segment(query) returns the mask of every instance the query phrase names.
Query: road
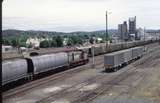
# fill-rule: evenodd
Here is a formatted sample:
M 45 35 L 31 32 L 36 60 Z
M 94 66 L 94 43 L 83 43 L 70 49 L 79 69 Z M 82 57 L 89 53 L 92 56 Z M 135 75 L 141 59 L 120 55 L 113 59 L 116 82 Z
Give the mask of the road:
M 47 77 L 24 85 L 3 93 L 3 102 L 6 103 L 160 103 L 160 46 L 157 44 L 151 44 L 147 46 L 148 50 L 142 58 L 126 66 L 115 72 L 108 73 L 104 72 L 103 63 L 103 55 L 95 57 L 96 66 L 92 69 L 91 61 L 89 64 L 75 68 L 76 70 L 81 69 L 83 70 L 72 73 L 72 71 L 61 74 L 59 77 L 53 76 Z M 22 89 L 22 90 L 18 92 L 16 91 Z M 44 83 L 39 83 L 42 82 Z

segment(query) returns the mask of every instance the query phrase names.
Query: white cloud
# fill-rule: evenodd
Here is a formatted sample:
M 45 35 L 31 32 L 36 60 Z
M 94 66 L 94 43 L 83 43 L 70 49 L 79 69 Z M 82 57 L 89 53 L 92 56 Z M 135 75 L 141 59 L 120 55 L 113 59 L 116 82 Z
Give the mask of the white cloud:
M 105 10 L 108 10 L 112 12 L 109 16 L 109 28 L 117 28 L 118 23 L 120 23 L 127 19 L 128 22 L 128 17 L 137 15 L 137 25 L 140 26 L 145 26 L 148 28 L 160 28 L 160 22 L 159 17 L 160 19 L 160 13 L 159 11 L 160 7 L 159 5 L 160 1 L 158 0 L 133 0 L 79 0 L 5 0 L 2 4 L 2 14 L 3 28 L 14 28 L 35 29 L 41 29 L 48 30 L 48 28 L 52 28 L 56 31 L 57 30 L 74 31 L 75 29 L 90 30 L 98 28 L 99 29 L 105 29 Z M 85 26 L 85 25 L 89 25 L 90 26 Z

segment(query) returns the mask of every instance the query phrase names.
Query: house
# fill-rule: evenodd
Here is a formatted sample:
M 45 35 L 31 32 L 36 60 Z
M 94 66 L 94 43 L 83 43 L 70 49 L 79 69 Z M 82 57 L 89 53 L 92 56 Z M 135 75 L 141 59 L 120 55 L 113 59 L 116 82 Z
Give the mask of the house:
M 2 53 L 11 52 L 15 51 L 13 50 L 15 49 L 11 46 L 7 45 L 2 45 Z
M 38 37 L 32 38 L 31 37 L 27 39 L 26 43 L 27 45 L 31 45 L 31 47 L 36 48 L 38 47 L 39 49 L 40 43 L 40 42 L 46 40 L 42 38 L 36 38 Z

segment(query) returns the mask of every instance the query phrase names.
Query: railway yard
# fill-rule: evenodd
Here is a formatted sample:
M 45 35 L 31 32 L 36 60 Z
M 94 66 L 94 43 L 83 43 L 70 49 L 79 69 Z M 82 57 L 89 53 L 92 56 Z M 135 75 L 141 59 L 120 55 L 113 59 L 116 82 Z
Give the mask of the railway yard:
M 147 51 L 145 52 L 143 57 L 118 70 L 117 72 L 105 72 L 103 60 L 104 60 L 104 55 L 95 56 L 95 68 L 92 67 L 92 58 L 90 58 L 89 63 L 69 70 L 52 75 L 38 80 L 33 81 L 7 91 L 3 93 L 3 102 L 6 103 L 160 103 L 160 46 L 157 42 L 152 44 L 146 45 Z

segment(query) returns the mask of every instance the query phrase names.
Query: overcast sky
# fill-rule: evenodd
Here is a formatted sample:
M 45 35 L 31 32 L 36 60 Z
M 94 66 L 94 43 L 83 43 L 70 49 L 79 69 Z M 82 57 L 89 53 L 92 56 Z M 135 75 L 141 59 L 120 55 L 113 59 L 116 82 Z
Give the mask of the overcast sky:
M 35 30 L 58 31 L 66 32 L 77 31 L 85 31 L 104 30 L 105 28 L 105 12 L 107 9 L 110 13 L 108 18 L 109 28 L 110 29 L 118 29 L 117 25 L 128 19 L 130 17 L 137 16 L 137 27 L 144 27 L 144 26 L 149 29 L 160 29 L 160 0 L 3 0 L 2 7 L 2 25 L 3 29 L 10 29 L 31 30 Z

